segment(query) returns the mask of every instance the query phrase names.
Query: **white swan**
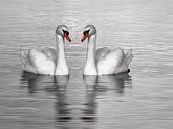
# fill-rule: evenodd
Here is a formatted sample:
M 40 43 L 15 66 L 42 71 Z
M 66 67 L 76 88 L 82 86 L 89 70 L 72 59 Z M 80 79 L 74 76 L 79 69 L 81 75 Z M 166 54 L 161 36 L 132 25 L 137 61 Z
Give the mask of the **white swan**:
M 33 73 L 37 74 L 56 75 L 68 75 L 69 73 L 69 71 L 66 62 L 64 46 L 65 39 L 70 42 L 71 42 L 71 38 L 70 40 L 69 35 L 68 28 L 64 25 L 59 25 L 56 30 L 56 44 L 57 50 L 51 48 L 45 47 L 44 49 L 40 50 L 36 48 L 29 49 L 28 51 L 21 49 L 20 55 L 20 59 L 23 65 L 23 69 L 24 71 Z
M 83 35 L 82 42 L 86 40 L 88 37 L 88 43 L 87 56 L 86 63 L 84 69 L 84 75 L 100 75 L 115 74 L 129 71 L 128 66 L 133 58 L 132 49 L 129 50 L 125 53 L 123 49 L 121 48 L 116 48 L 112 50 L 106 47 L 95 50 L 96 48 L 96 28 L 92 25 L 87 25 L 84 30 Z

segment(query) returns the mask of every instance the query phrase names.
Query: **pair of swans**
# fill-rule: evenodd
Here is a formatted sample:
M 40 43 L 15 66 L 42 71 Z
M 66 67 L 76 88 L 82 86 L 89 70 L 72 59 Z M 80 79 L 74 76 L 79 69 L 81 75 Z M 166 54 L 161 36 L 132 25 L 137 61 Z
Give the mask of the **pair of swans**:
M 22 61 L 24 71 L 33 73 L 37 74 L 54 75 L 68 75 L 69 71 L 67 65 L 65 55 L 65 51 L 64 44 L 66 39 L 69 43 L 71 40 L 69 37 L 69 33 L 68 28 L 64 25 L 59 25 L 56 30 L 56 50 L 51 48 L 45 47 L 44 49 L 40 50 L 36 48 L 33 48 L 27 51 L 22 49 L 21 50 L 20 55 L 21 63 Z M 96 28 L 92 25 L 87 25 L 85 28 L 83 33 L 83 37 L 81 41 L 84 42 L 87 38 L 88 40 L 88 45 L 86 63 L 85 65 L 83 74 L 86 75 L 102 75 L 115 74 L 129 71 L 128 67 L 133 57 L 132 50 L 127 50 L 126 54 L 122 48 L 116 48 L 112 50 L 106 47 L 102 48 L 96 50 Z

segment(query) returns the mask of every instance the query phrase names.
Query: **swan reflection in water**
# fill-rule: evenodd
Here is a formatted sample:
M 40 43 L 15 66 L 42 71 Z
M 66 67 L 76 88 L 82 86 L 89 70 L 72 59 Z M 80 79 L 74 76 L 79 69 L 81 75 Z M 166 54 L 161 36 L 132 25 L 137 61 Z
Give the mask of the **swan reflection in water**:
M 22 84 L 23 86 L 27 86 L 30 94 L 36 93 L 42 90 L 46 91 L 47 92 L 55 95 L 56 97 L 55 107 L 56 113 L 56 121 L 59 122 L 67 122 L 71 120 L 70 111 L 67 106 L 68 105 L 66 95 L 66 90 L 69 78 L 69 75 L 59 76 L 50 76 L 34 74 L 26 72 L 23 72 L 23 74 L 21 78 Z
M 86 91 L 86 98 L 85 109 L 83 109 L 83 114 L 84 114 L 82 118 L 80 118 L 84 121 L 89 122 L 95 122 L 96 120 L 97 115 L 96 111 L 97 107 L 97 97 L 101 95 L 101 96 L 105 97 L 107 97 L 103 94 L 108 91 L 113 91 L 117 94 L 123 94 L 124 92 L 124 88 L 127 87 L 132 87 L 132 83 L 131 76 L 127 73 L 123 73 L 119 74 L 106 76 L 90 76 L 84 75 L 83 77 L 85 85 Z
M 73 109 L 76 110 L 80 111 L 80 114 L 76 114 L 79 118 L 76 119 L 76 115 L 75 118 L 75 122 L 88 128 L 93 128 L 93 127 L 97 121 L 97 116 L 99 116 L 99 114 L 97 114 L 98 104 L 99 101 L 97 100 L 100 96 L 104 98 L 109 96 L 104 93 L 111 92 L 110 95 L 120 95 L 124 94 L 124 90 L 127 86 L 131 88 L 132 82 L 131 76 L 127 73 L 105 76 L 83 76 L 83 85 L 81 85 L 85 90 L 85 98 L 81 98 L 79 103 L 81 104 L 77 105 L 74 105 L 74 103 L 70 101 L 70 96 L 74 96 L 77 94 L 73 94 L 69 96 L 67 94 L 67 86 L 71 84 L 67 83 L 69 82 L 69 76 L 47 76 L 32 74 L 24 72 L 21 78 L 22 86 L 27 86 L 30 94 L 36 93 L 40 91 L 41 90 L 43 90 L 56 96 L 55 108 L 56 116 L 56 122 L 61 123 L 65 127 L 70 127 L 73 122 L 72 119 L 73 121 L 74 116 L 72 116 L 73 112 Z M 75 86 L 72 88 L 76 88 Z
M 69 77 L 69 75 L 59 76 L 60 75 L 54 76 L 50 76 L 35 74 L 30 73 L 26 72 L 23 72 L 22 77 L 21 75 L 21 80 L 23 84 L 23 86 L 27 86 L 29 90 L 29 93 L 33 93 L 39 91 L 39 90 L 56 91 L 65 91 L 68 83 Z

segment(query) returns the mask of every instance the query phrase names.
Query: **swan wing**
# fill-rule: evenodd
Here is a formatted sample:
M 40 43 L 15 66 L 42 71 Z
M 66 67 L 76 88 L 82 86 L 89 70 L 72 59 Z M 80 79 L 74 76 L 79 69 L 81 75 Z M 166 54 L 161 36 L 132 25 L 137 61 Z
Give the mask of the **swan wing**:
M 28 50 L 24 49 L 20 49 L 20 55 L 19 55 L 21 63 L 22 63 L 23 67 L 24 67 L 28 64 L 30 63 L 28 57 Z
M 20 57 L 22 63 L 24 67 L 24 71 L 31 72 L 31 73 L 44 74 L 52 74 L 52 75 L 54 74 L 55 64 L 53 61 L 48 60 L 47 55 L 40 50 L 36 48 L 33 48 L 27 51 L 27 52 L 23 50 L 21 50 Z
M 31 62 L 33 66 L 37 69 L 38 73 L 48 74 L 51 73 L 53 74 L 54 73 L 55 65 L 55 61 L 54 63 L 51 59 L 50 61 L 49 59 L 45 53 L 38 49 L 34 48 L 30 50 L 28 55 L 29 55 L 30 62 Z
M 131 62 L 133 57 L 132 50 L 133 49 L 129 49 L 125 54 L 124 61 L 124 63 L 127 67 Z
M 20 49 L 20 55 L 19 55 L 21 62 L 23 66 L 24 71 L 35 73 L 37 73 L 37 67 L 36 69 L 35 65 L 36 67 L 35 62 L 33 51 L 37 51 L 34 49 Z
M 125 54 L 123 49 L 121 48 L 116 48 L 112 50 L 105 56 L 105 61 L 109 62 L 116 67 L 118 67 L 122 65 L 123 64 L 124 56 Z
M 48 59 L 53 61 L 56 62 L 57 60 L 57 51 L 55 49 L 47 47 L 46 47 L 41 50 L 45 55 L 46 55 Z
M 41 51 L 40 50 L 36 48 L 33 48 L 29 50 L 28 55 L 29 60 L 31 65 L 37 67 L 35 66 L 40 66 L 41 64 L 42 62 L 43 64 L 43 60 L 44 62 L 47 58 L 46 54 Z
M 127 67 L 124 67 L 123 60 L 124 60 L 124 56 L 125 54 L 123 49 L 121 48 L 116 48 L 106 54 L 102 59 L 98 61 L 97 66 L 98 74 L 100 75 L 107 74 L 111 74 L 123 72 L 128 70 Z
M 105 55 L 111 51 L 108 47 L 102 47 L 104 48 L 100 48 L 96 50 L 95 59 L 97 64 L 98 61 L 103 59 Z

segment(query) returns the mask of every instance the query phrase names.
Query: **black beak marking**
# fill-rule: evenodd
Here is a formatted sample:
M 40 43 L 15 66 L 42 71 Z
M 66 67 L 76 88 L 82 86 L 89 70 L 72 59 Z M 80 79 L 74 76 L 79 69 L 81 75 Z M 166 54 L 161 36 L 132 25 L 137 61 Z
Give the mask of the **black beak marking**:
M 84 35 L 88 34 L 90 30 L 87 30 L 83 32 L 83 36 Z
M 69 32 L 65 30 L 63 30 L 63 33 L 67 33 L 65 34 L 69 35 Z

